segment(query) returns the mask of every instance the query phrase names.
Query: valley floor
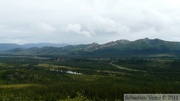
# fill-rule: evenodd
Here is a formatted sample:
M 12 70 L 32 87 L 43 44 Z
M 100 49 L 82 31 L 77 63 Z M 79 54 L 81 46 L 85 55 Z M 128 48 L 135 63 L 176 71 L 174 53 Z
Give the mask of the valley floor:
M 0 101 L 123 101 L 123 94 L 132 93 L 151 93 L 155 94 L 160 93 L 180 93 L 180 60 L 170 59 L 155 59 L 151 60 L 147 59 L 135 59 L 137 58 L 129 59 L 104 59 L 72 58 L 65 58 L 61 59 L 53 58 L 44 58 L 10 57 L 0 57 Z

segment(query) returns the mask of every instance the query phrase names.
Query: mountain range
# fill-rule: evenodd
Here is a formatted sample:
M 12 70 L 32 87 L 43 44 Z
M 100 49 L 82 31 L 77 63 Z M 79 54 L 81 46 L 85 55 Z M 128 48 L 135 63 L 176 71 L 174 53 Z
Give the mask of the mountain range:
M 58 44 L 44 43 L 36 43 L 32 44 L 34 43 L 30 44 L 26 44 L 22 45 L 10 43 L 0 43 L 0 52 L 5 51 L 11 50 L 12 49 L 19 48 L 26 49 L 34 47 L 41 48 L 46 46 L 57 47 L 63 47 L 67 45 L 68 44 Z
M 152 39 L 146 38 L 144 39 L 140 39 L 133 41 L 123 40 L 119 40 L 110 42 L 103 44 L 94 43 L 90 44 L 71 45 L 63 46 L 63 47 L 45 46 L 46 45 L 39 47 L 28 47 L 24 48 L 20 47 L 14 48 L 18 45 L 8 45 L 6 46 L 10 47 L 15 49 L 11 49 L 5 52 L 6 54 L 31 55 L 40 55 L 45 56 L 43 55 L 62 56 L 81 57 L 123 57 L 142 56 L 154 56 L 171 57 L 175 57 L 180 56 L 180 42 L 165 41 L 160 39 Z

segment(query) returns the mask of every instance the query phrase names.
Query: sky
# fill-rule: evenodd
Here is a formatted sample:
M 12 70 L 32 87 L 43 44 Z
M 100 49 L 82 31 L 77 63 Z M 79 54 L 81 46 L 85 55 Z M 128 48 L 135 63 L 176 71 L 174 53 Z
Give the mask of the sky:
M 0 43 L 16 43 L 20 44 L 31 43 L 60 43 L 75 44 L 90 43 L 94 42 L 101 43 L 123 39 L 131 40 L 135 40 L 143 38 L 148 38 L 152 39 L 157 38 L 170 41 L 180 41 L 180 0 L 0 0 Z

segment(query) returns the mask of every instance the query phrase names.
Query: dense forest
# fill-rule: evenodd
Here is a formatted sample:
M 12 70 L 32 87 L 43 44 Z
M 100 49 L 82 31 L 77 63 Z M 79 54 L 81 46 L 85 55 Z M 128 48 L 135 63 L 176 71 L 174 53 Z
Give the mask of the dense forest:
M 79 58 L 65 58 L 61 57 L 57 58 L 51 57 L 20 57 L 5 56 L 0 58 L 0 101 L 123 101 L 123 94 L 132 93 L 180 93 L 180 69 L 179 67 L 180 63 L 180 59 L 143 58 Z

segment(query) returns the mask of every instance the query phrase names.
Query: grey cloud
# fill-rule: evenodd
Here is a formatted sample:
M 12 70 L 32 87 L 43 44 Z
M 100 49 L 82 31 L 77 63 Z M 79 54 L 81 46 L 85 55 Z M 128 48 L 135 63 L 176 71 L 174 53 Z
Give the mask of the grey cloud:
M 180 11 L 180 0 L 116 0 L 57 0 L 44 0 L 43 2 L 40 0 L 0 0 L 0 35 L 1 39 L 0 42 L 14 42 L 18 43 L 45 42 L 55 42 L 59 43 L 63 42 L 67 43 L 72 42 L 97 42 L 101 39 L 101 42 L 105 42 L 118 39 L 126 39 L 133 40 L 146 37 L 153 38 L 163 38 L 161 39 L 180 41 Z
M 83 30 L 80 24 L 68 24 L 67 26 L 61 29 L 62 32 L 66 32 L 78 34 L 88 36 L 86 37 L 91 37 L 94 33 L 89 31 Z
M 31 30 L 34 31 L 32 30 L 36 31 L 34 33 L 40 32 L 38 33 L 40 34 L 45 34 L 49 33 L 52 34 L 56 32 L 57 30 L 58 29 L 49 24 L 44 22 L 38 22 L 36 23 L 35 23 L 31 25 L 30 26 Z
M 124 34 L 128 33 L 130 29 L 129 28 L 129 27 L 125 25 L 121 25 L 120 23 L 116 22 L 113 20 L 112 19 L 99 16 L 94 16 L 92 20 L 87 24 L 88 29 L 93 31 L 96 32 L 96 31 L 99 32 L 104 33 L 119 34 Z

